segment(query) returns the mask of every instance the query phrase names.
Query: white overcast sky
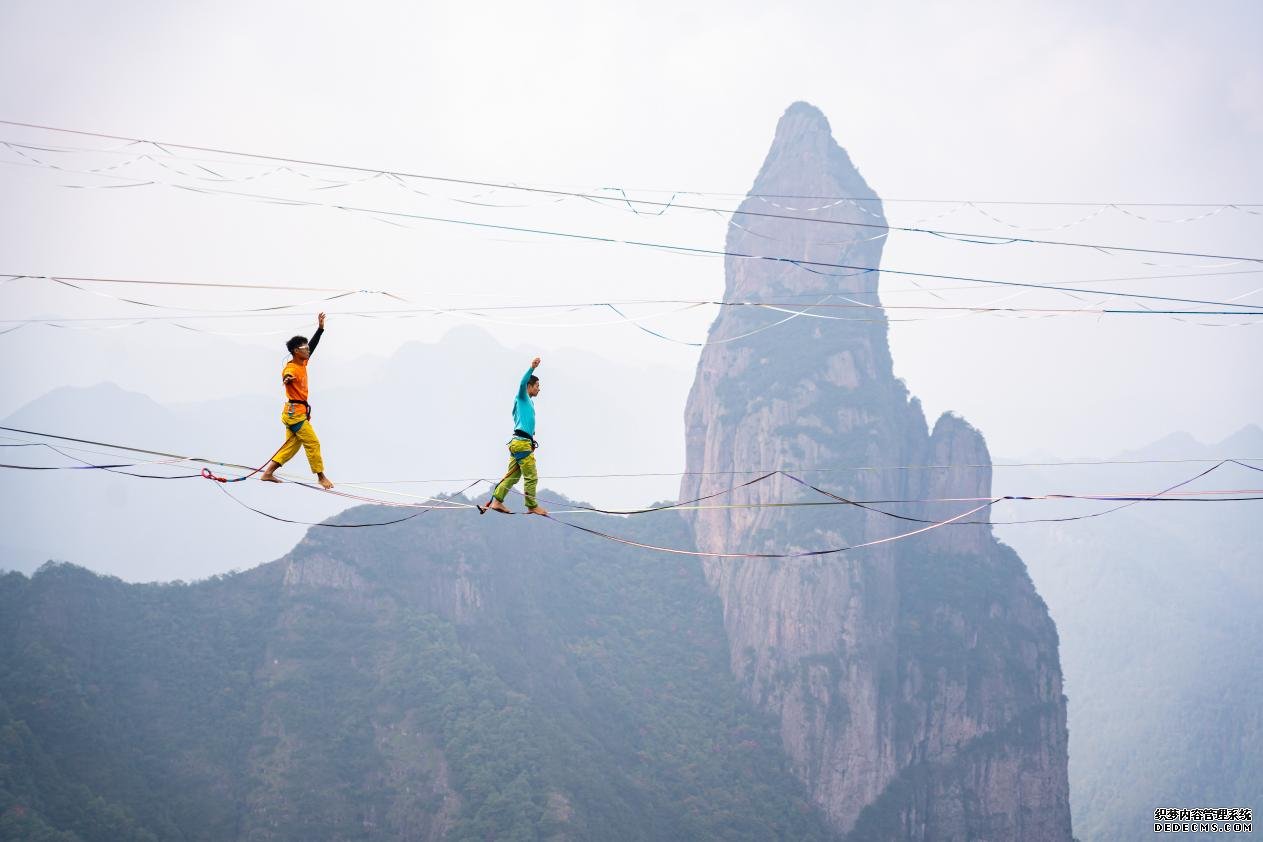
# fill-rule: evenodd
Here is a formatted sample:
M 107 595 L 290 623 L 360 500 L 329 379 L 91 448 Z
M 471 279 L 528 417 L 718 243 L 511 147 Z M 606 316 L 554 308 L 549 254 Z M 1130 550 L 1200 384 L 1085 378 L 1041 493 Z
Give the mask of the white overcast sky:
M 784 108 L 798 99 L 818 105 L 869 184 L 885 199 L 1263 203 L 1263 6 L 1255 2 L 653 3 L 82 3 L 9 1 L 0 6 L 0 119 L 411 172 L 536 184 L 741 193 L 750 188 Z M 721 261 L 426 223 L 405 230 L 334 209 L 289 207 L 193 194 L 162 185 L 113 189 L 124 182 L 0 164 L 0 272 L 392 289 L 423 304 L 601 300 L 669 296 L 718 297 L 724 286 Z M 1212 442 L 1263 418 L 1258 376 L 1263 327 L 1206 327 L 1149 315 L 1018 320 L 982 315 L 892 325 L 895 369 L 932 414 L 955 409 L 983 430 L 995 454 L 1106 455 L 1183 429 Z M 0 337 L 0 417 L 52 388 L 109 380 L 167 402 L 259 391 L 272 385 L 276 339 L 310 325 L 305 317 L 195 322 L 225 333 L 276 332 L 263 338 L 192 334 L 164 324 L 77 333 L 37 326 Z M 427 200 L 379 182 L 315 193 L 303 178 L 284 175 L 246 184 L 241 190 L 505 224 L 722 248 L 725 219 L 681 211 L 645 218 L 584 202 L 551 203 L 442 186 Z M 1055 247 L 969 245 L 895 233 L 885 247 L 885 268 L 1055 283 L 1206 270 L 1239 272 L 1263 265 L 1103 254 Z M 1232 210 L 1194 224 L 1145 224 L 1110 210 L 1089 223 L 1039 237 L 1234 255 L 1263 255 L 1263 218 Z M 698 351 L 652 338 L 629 327 L 492 326 L 496 339 L 560 366 L 574 349 L 691 372 Z M 335 313 L 386 306 L 379 298 L 327 305 L 341 334 L 340 360 L 388 355 L 407 341 L 436 341 L 457 322 L 450 317 L 370 322 Z M 3 318 L 141 314 L 129 305 L 25 280 L 0 286 Z M 1108 288 L 1160 295 L 1263 302 L 1263 273 L 1112 283 Z M 290 302 L 291 295 L 115 290 L 173 304 L 226 309 Z M 1010 292 L 948 290 L 929 298 L 895 276 L 882 277 L 885 303 L 981 303 Z M 994 210 L 1017 224 L 1054 227 L 1091 209 L 1008 207 Z M 682 415 L 684 392 L 642 385 L 631 401 Z M 1002 233 L 1007 230 L 966 208 L 932 223 L 953 230 Z M 711 311 L 652 323 L 684 339 L 702 339 Z M 891 202 L 885 212 L 894 224 L 909 224 L 950 207 Z M 0 126 L 0 139 L 35 143 L 111 145 Z M 1040 292 L 1005 301 L 1014 306 L 1075 307 L 1090 303 Z M 263 359 L 259 383 L 242 383 L 242 368 L 212 362 L 242 357 L 242 349 Z M 162 182 L 174 177 L 142 162 L 123 174 Z M 609 313 L 540 318 L 545 324 L 607 320 Z M 451 198 L 528 206 L 501 210 L 457 203 Z M 1155 208 L 1163 218 L 1185 215 L 1180 208 Z

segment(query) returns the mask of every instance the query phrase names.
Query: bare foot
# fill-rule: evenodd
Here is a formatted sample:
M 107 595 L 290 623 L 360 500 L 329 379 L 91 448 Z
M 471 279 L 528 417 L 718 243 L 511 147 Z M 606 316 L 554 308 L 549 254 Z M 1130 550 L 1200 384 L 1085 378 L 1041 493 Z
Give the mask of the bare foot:
M 512 514 L 511 510 L 504 506 L 503 502 L 493 499 L 487 506 L 488 509 L 507 514 Z
M 270 482 L 277 483 L 281 483 L 282 481 L 274 476 L 271 472 L 266 472 L 259 477 L 260 480 Z
M 533 514 L 539 515 L 546 516 L 548 515 L 548 511 L 540 506 L 536 506 L 528 509 L 528 513 Z
M 317 477 L 319 483 L 324 489 L 328 490 L 334 488 L 334 484 L 323 474 L 318 474 Z

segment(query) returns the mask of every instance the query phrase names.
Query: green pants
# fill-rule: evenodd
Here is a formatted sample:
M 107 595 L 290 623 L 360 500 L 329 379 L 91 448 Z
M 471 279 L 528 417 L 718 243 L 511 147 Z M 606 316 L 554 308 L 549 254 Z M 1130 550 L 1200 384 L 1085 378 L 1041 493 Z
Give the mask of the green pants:
M 536 493 L 538 478 L 536 462 L 530 441 L 515 438 L 509 441 L 510 462 L 507 473 L 496 488 L 493 495 L 498 501 L 503 502 L 508 492 L 518 481 L 521 476 L 525 478 L 524 489 L 527 508 L 537 507 Z

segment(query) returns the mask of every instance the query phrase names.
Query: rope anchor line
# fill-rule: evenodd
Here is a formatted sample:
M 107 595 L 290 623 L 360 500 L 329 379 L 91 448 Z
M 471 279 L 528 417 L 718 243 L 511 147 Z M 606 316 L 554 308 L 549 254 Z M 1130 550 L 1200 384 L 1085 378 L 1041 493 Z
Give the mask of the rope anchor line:
M 723 209 L 682 203 L 675 200 L 682 191 L 675 191 L 667 202 L 631 198 L 620 188 L 603 188 L 604 194 L 480 180 L 316 161 L 211 147 L 176 143 L 4 120 L 0 120 L 0 125 L 123 141 L 130 145 L 147 143 L 178 160 L 168 149 L 173 148 L 283 164 L 343 170 L 366 174 L 364 181 L 385 177 L 396 180 L 413 179 L 501 190 L 511 190 L 562 198 L 575 198 L 598 202 L 614 201 L 626 205 L 639 215 L 660 215 L 670 208 L 707 212 Z M 1036 238 L 1006 238 L 968 232 L 945 231 L 911 226 L 895 226 L 887 224 L 884 219 L 867 222 L 745 210 L 738 208 L 731 213 L 753 217 L 830 224 L 851 227 L 924 234 L 954 238 L 979 238 L 978 242 L 988 244 L 1000 241 L 1025 244 L 1108 250 L 1147 255 L 1165 255 L 1262 263 L 1263 257 L 1226 255 L 1136 247 L 1114 246 Z M 1252 214 L 1247 203 L 1221 203 L 1220 208 L 1234 207 Z M 659 209 L 657 214 L 638 211 L 637 206 Z M 1103 203 L 1121 211 L 1125 203 Z M 765 199 L 764 194 L 751 194 L 749 198 Z M 845 197 L 837 197 L 838 202 L 847 201 L 855 202 Z M 618 189 L 621 198 L 609 194 Z M 221 181 L 222 175 L 209 170 Z M 12 149 L 15 144 L 5 143 Z
M 578 510 L 598 513 L 634 515 L 681 508 L 747 488 L 779 475 L 843 504 L 853 506 L 897 519 L 924 524 L 909 531 L 857 544 L 789 553 L 745 553 L 690 550 L 640 542 L 546 515 L 550 521 L 611 541 L 654 551 L 693 557 L 771 559 L 820 557 L 890 543 L 950 525 L 993 525 L 987 521 L 966 521 L 968 517 L 1006 500 L 1075 499 L 1105 500 L 1122 503 L 1103 511 L 1085 515 L 1028 522 L 1063 522 L 1098 517 L 1144 502 L 1163 500 L 1164 496 L 1230 464 L 1261 472 L 1263 468 L 1233 459 L 1225 459 L 1193 476 L 1154 494 L 1129 496 L 1051 494 L 1038 496 L 1012 495 L 996 496 L 949 518 L 934 520 L 898 515 L 827 491 L 783 471 L 777 470 L 707 495 L 666 505 L 622 511 L 577 505 Z M 406 516 L 385 521 L 354 524 L 299 521 L 278 516 L 246 504 L 228 492 L 227 484 L 247 479 L 263 469 L 136 448 L 0 426 L 4 430 L 164 457 L 167 464 L 184 461 L 200 462 L 239 468 L 249 472 L 240 477 L 231 478 L 218 475 L 208 467 L 202 467 L 199 473 L 168 477 L 131 473 L 117 469 L 124 466 L 91 464 L 40 441 L 9 446 L 43 446 L 81 463 L 88 469 L 99 469 L 141 478 L 162 479 L 203 478 L 217 483 L 216 487 L 239 505 L 257 514 L 278 522 L 330 528 L 361 528 L 392 525 L 412 519 L 436 508 L 475 508 L 471 505 L 430 505 L 392 502 L 323 488 L 306 482 L 296 484 L 324 493 L 377 505 L 422 509 Z M 1223 502 L 1263 499 L 1263 495 L 1217 500 Z M 479 478 L 459 491 L 462 495 L 477 484 L 491 481 Z M 778 503 L 771 506 L 814 505 L 810 503 Z M 949 500 L 914 500 L 915 503 L 953 502 Z M 26 466 L 0 465 L 7 468 L 51 469 Z M 739 504 L 735 507 L 761 507 L 766 504 Z

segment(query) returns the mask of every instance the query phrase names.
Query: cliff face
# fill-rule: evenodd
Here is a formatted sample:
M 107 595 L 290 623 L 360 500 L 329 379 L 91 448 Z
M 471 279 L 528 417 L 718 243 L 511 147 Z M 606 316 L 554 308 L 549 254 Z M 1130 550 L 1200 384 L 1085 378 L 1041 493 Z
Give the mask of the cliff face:
M 705 578 L 721 599 L 732 668 L 752 701 L 779 718 L 781 739 L 798 775 L 838 831 L 866 839 L 1070 839 L 1065 712 L 1055 630 L 1018 557 L 993 538 L 983 510 L 969 520 L 875 547 L 808 560 L 707 560 Z M 750 477 L 723 472 L 789 467 L 990 465 L 983 436 L 959 418 L 946 414 L 929 433 L 919 404 L 893 374 L 884 312 L 866 307 L 824 308 L 802 315 L 735 343 L 722 342 L 788 318 L 785 312 L 726 307 L 712 327 L 686 408 L 687 468 L 680 499 L 713 493 Z M 800 304 L 877 304 L 877 272 L 810 265 L 814 262 L 878 267 L 885 233 L 882 229 L 738 214 L 729 230 L 727 251 L 792 258 L 803 263 L 727 257 L 725 299 Z M 839 221 L 884 224 L 881 204 L 834 139 L 822 113 L 798 102 L 781 119 L 765 163 L 740 210 Z M 925 524 L 845 505 L 794 509 L 706 509 L 687 514 L 700 550 L 776 551 L 844 546 L 911 531 Z M 803 475 L 807 480 L 853 500 L 985 498 L 990 490 L 990 468 L 952 470 L 829 470 Z M 822 499 L 780 475 L 734 495 L 731 503 Z M 935 520 L 956 516 L 977 503 L 894 504 L 879 507 L 908 518 Z

